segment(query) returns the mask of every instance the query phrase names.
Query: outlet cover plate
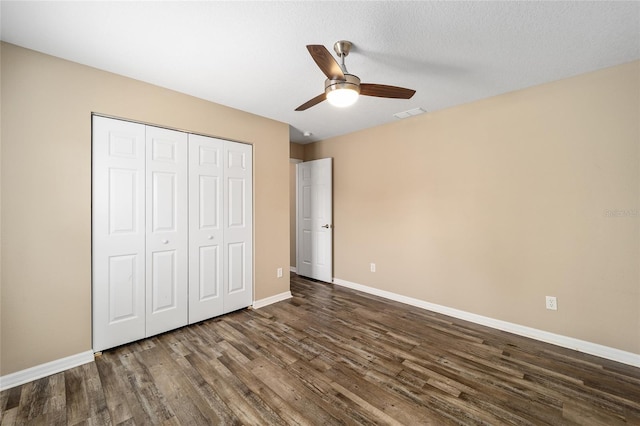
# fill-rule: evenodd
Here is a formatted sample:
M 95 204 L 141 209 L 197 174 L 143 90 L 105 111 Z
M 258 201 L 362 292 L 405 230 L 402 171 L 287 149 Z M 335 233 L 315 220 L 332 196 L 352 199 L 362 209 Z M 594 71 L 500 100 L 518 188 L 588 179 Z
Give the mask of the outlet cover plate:
M 558 309 L 557 304 L 557 300 L 555 296 L 546 296 L 546 309 L 551 310 L 556 310 Z

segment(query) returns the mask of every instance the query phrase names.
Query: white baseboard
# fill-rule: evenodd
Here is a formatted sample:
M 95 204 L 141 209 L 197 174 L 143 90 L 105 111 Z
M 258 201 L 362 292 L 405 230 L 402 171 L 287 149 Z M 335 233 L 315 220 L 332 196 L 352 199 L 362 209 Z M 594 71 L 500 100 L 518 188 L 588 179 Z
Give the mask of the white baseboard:
M 0 377 L 0 391 L 8 389 L 51 375 L 55 374 L 68 369 L 94 361 L 94 353 L 90 350 L 46 363 Z
M 633 353 L 586 341 L 552 333 L 545 331 L 508 322 L 487 317 L 409 297 L 340 279 L 335 277 L 332 283 L 342 286 L 413 306 L 493 328 L 574 350 L 633 366 L 640 367 L 640 354 Z
M 297 273 L 297 268 L 293 266 L 290 266 L 290 272 Z
M 291 291 L 287 291 L 282 293 L 275 295 L 262 299 L 254 301 L 252 307 L 254 309 L 258 309 L 274 303 L 276 303 L 288 299 L 292 297 Z

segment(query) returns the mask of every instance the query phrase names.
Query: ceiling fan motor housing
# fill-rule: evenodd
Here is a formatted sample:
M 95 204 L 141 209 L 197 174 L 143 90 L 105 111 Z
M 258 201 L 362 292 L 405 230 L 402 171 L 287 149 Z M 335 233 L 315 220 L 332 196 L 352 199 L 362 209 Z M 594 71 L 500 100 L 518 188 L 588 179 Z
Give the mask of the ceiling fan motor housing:
M 356 91 L 358 93 L 360 93 L 360 79 L 356 76 L 351 74 L 345 73 L 345 80 L 329 79 L 325 79 L 325 94 L 327 94 L 334 90 L 349 89 Z

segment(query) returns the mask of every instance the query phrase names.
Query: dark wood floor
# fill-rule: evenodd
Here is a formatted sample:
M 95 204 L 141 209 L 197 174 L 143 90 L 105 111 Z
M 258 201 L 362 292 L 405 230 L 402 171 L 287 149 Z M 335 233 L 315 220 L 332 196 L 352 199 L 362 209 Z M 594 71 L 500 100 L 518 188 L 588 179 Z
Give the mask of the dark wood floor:
M 137 425 L 278 424 L 442 424 L 596 425 L 640 424 L 640 369 L 505 333 L 361 293 L 293 276 L 291 281 L 292 299 L 257 310 L 244 310 L 108 351 L 91 363 L 0 393 L 1 424 Z

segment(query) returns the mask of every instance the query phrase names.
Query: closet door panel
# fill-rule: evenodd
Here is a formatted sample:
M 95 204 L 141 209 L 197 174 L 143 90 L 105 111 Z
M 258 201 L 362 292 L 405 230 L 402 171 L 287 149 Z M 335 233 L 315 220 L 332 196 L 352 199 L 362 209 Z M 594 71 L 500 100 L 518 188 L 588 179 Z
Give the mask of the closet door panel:
M 222 245 L 223 235 L 222 226 L 223 182 L 223 141 L 213 138 L 190 134 L 189 139 L 189 324 L 223 314 L 222 286 L 223 278 L 223 249 Z
M 139 298 L 137 293 L 138 289 L 136 285 L 137 278 L 140 273 L 140 257 L 134 254 L 132 255 L 121 255 L 109 256 L 108 260 L 109 266 L 107 285 L 108 293 L 109 313 L 108 311 L 109 324 L 113 324 L 129 320 L 142 318 L 138 304 L 136 303 Z
M 249 283 L 247 281 L 245 272 L 246 264 L 246 257 L 245 242 L 228 243 L 228 258 L 227 262 L 228 270 L 228 294 L 232 295 L 239 292 L 245 292 Z
M 252 240 L 253 228 L 252 223 L 253 219 L 252 212 L 253 207 L 252 198 L 252 145 L 224 141 L 224 198 L 225 202 L 224 211 L 224 312 L 229 312 L 246 307 L 252 304 L 253 296 L 253 247 Z
M 155 251 L 152 256 L 152 294 L 151 313 L 154 314 L 167 310 L 178 309 L 178 297 L 177 295 L 179 288 L 177 273 L 177 260 L 178 254 L 176 250 L 168 250 L 166 251 Z
M 98 351 L 133 341 L 145 337 L 145 130 L 144 125 L 94 116 L 92 120 L 93 127 L 92 192 L 92 287 L 93 349 Z
M 149 336 L 180 327 L 187 324 L 188 306 L 187 294 L 188 276 L 187 261 L 188 257 L 187 176 L 187 134 L 180 132 L 147 126 L 146 131 L 147 152 L 146 159 L 146 201 L 147 205 L 146 228 L 146 335 Z

